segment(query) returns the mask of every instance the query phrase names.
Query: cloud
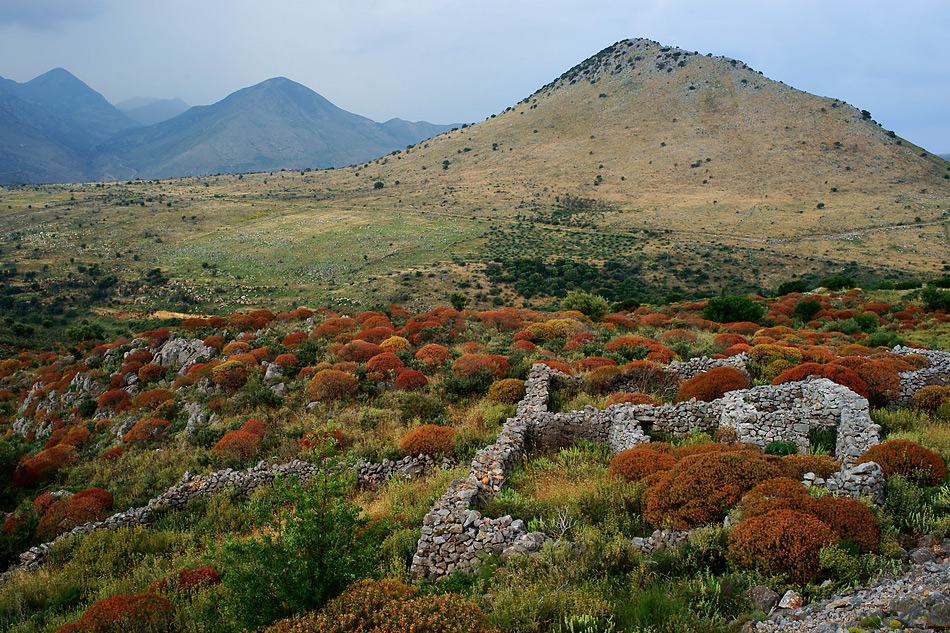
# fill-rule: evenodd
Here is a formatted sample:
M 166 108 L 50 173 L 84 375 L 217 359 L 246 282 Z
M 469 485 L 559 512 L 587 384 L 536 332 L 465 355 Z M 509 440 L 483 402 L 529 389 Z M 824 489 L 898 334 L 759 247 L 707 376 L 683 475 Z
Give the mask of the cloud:
M 102 14 L 105 10 L 104 2 L 100 0 L 0 0 L 0 26 L 10 26 L 14 25 L 36 30 L 52 30 L 64 22 L 89 20 Z

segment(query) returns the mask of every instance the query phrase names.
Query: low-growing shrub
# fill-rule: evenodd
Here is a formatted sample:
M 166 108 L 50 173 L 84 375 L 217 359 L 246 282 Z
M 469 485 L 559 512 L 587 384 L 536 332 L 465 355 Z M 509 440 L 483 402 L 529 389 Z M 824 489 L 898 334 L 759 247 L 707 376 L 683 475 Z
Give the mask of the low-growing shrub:
M 308 393 L 311 399 L 319 401 L 344 400 L 351 398 L 358 392 L 359 384 L 354 377 L 341 371 L 331 369 L 327 369 L 319 372 L 313 376 L 308 387 Z
M 895 475 L 900 475 L 926 486 L 932 486 L 941 483 L 947 476 L 946 464 L 940 455 L 910 440 L 897 439 L 888 441 L 871 447 L 858 460 L 856 464 L 874 461 L 879 464 L 888 478 Z
M 936 413 L 941 406 L 950 400 L 950 386 L 930 385 L 923 387 L 916 392 L 913 397 L 913 406 L 917 409 L 931 414 Z
M 731 367 L 717 367 L 697 375 L 683 383 L 676 394 L 676 402 L 683 402 L 693 399 L 709 402 L 722 397 L 726 392 L 741 389 L 747 389 L 749 385 L 748 379 L 739 371 Z
M 654 451 L 648 445 L 636 447 L 620 452 L 611 459 L 608 470 L 608 475 L 622 478 L 627 481 L 637 481 L 655 473 L 670 470 L 676 463 L 678 459 L 671 454 Z
M 880 538 L 877 519 L 873 511 L 867 506 L 856 499 L 848 497 L 825 497 L 817 500 L 814 513 L 821 521 L 830 527 L 840 540 L 851 539 L 862 553 L 874 552 L 878 546 Z
M 730 532 L 728 558 L 734 566 L 744 569 L 757 570 L 767 574 L 781 574 L 795 584 L 803 584 L 816 578 L 820 571 L 819 555 L 822 548 L 835 543 L 836 537 L 831 528 L 812 515 L 792 510 L 775 510 L 743 521 Z
M 394 384 L 397 389 L 408 391 L 418 390 L 424 387 L 428 384 L 428 380 L 424 374 L 415 370 L 407 369 L 399 374 L 395 379 Z
M 797 454 L 790 454 L 782 457 L 780 467 L 783 473 L 787 477 L 800 481 L 806 473 L 813 472 L 819 477 L 826 479 L 834 473 L 839 471 L 840 467 L 833 457 L 829 455 Z
M 116 595 L 92 604 L 82 615 L 76 623 L 62 627 L 58 633 L 160 633 L 173 631 L 173 607 L 167 599 L 153 593 L 146 592 L 138 595 Z
M 525 395 L 525 381 L 512 378 L 508 378 L 493 383 L 488 391 L 487 397 L 492 401 L 510 404 L 517 404 Z
M 659 406 L 662 404 L 659 400 L 646 394 L 640 393 L 618 392 L 609 396 L 605 404 L 605 408 L 618 404 L 644 405 Z
M 144 447 L 151 442 L 161 439 L 170 425 L 169 421 L 156 419 L 139 420 L 123 437 L 123 441 L 127 444 L 140 447 Z
M 428 424 L 411 431 L 404 436 L 400 443 L 400 448 L 410 455 L 426 454 L 431 455 L 441 455 L 450 454 L 454 451 L 456 432 L 454 428 Z

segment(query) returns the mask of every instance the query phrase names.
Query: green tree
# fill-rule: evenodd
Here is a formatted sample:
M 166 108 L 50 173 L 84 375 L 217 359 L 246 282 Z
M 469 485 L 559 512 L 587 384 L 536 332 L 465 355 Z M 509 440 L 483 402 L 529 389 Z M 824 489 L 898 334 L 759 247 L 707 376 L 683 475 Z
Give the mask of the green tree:
M 599 320 L 609 312 L 609 305 L 606 299 L 600 296 L 581 292 L 569 292 L 562 303 L 563 307 L 568 310 L 577 310 L 595 321 Z
M 809 300 L 805 301 L 802 301 L 795 305 L 794 312 L 797 317 L 803 322 L 808 322 L 822 309 L 820 301 L 814 300 Z
M 222 554 L 226 566 L 225 585 L 228 609 L 242 626 L 252 630 L 293 614 L 318 608 L 342 592 L 349 583 L 369 576 L 377 560 L 377 552 L 388 526 L 362 516 L 360 508 L 345 497 L 347 487 L 342 475 L 324 472 L 308 485 L 302 485 L 294 478 L 278 478 L 271 490 L 255 497 L 251 503 L 251 514 L 261 536 L 242 540 L 230 539 L 224 544 Z
M 747 297 L 737 296 L 723 296 L 709 300 L 703 312 L 703 318 L 712 321 L 720 323 L 739 322 L 758 322 L 764 314 L 764 307 L 759 303 Z
M 468 297 L 464 293 L 458 292 L 454 292 L 450 294 L 449 299 L 450 303 L 455 309 L 460 311 L 464 309 L 469 302 Z
M 796 280 L 792 281 L 788 281 L 781 284 L 777 289 L 776 296 L 781 296 L 795 292 L 802 293 L 806 291 L 807 289 L 805 282 L 801 280 Z

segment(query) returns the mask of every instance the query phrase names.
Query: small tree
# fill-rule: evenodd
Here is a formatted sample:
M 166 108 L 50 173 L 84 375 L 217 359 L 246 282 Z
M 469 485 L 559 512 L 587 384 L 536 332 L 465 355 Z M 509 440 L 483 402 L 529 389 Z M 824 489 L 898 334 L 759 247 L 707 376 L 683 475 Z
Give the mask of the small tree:
M 821 309 L 821 303 L 816 300 L 810 300 L 806 301 L 802 301 L 795 305 L 794 312 L 797 317 L 803 322 L 809 322 Z
M 449 297 L 449 301 L 453 308 L 460 311 L 464 309 L 469 302 L 468 297 L 464 293 L 458 292 L 452 292 Z
M 562 303 L 563 307 L 569 310 L 577 310 L 595 321 L 599 320 L 609 312 L 609 305 L 607 300 L 600 296 L 579 292 L 570 292 Z
M 763 317 L 764 309 L 761 304 L 747 297 L 737 296 L 724 296 L 709 300 L 703 311 L 703 319 L 720 323 L 741 322 L 747 321 L 756 323 Z

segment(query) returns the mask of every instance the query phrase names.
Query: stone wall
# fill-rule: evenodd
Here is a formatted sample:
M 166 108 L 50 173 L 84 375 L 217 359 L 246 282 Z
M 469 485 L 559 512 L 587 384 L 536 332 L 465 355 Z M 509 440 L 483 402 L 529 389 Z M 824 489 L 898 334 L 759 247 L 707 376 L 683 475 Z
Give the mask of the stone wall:
M 902 346 L 896 346 L 890 351 L 899 355 L 918 354 L 926 357 L 930 363 L 930 366 L 916 371 L 900 373 L 901 393 L 897 403 L 905 406 L 911 403 L 914 395 L 920 388 L 930 385 L 950 385 L 950 353 L 946 352 L 911 348 Z

